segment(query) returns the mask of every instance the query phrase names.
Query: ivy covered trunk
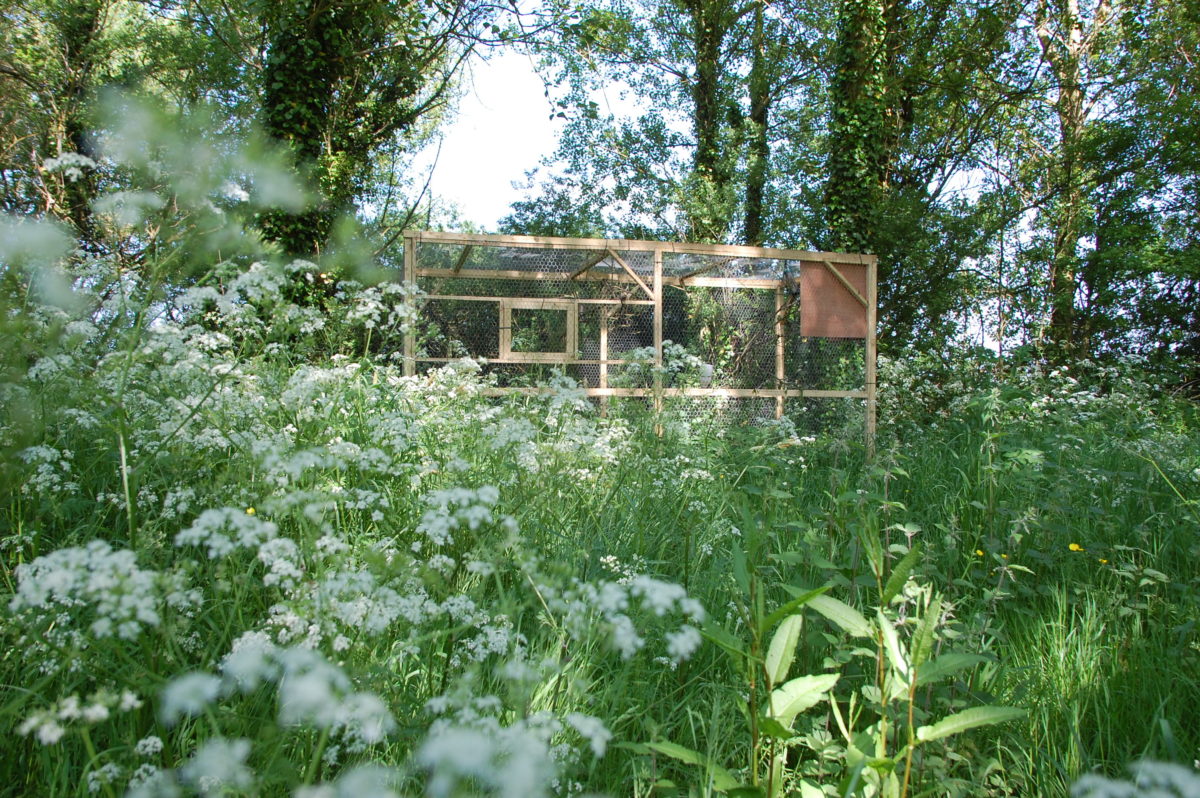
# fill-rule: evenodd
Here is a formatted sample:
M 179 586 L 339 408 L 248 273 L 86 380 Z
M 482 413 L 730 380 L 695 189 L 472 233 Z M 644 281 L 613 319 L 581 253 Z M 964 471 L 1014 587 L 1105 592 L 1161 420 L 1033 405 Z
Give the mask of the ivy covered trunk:
M 831 87 L 831 114 L 825 197 L 825 209 L 829 247 L 845 251 L 875 252 L 876 210 L 886 178 L 888 123 L 886 95 L 886 72 L 887 66 L 885 8 L 884 0 L 844 0 L 839 11 L 835 51 L 835 69 Z
M 1041 0 L 1036 9 L 1035 27 L 1042 53 L 1050 66 L 1056 98 L 1054 106 L 1058 127 L 1058 147 L 1050 165 L 1049 201 L 1046 214 L 1052 243 L 1048 266 L 1048 283 L 1050 306 L 1049 336 L 1051 347 L 1061 354 L 1076 351 L 1083 343 L 1076 334 L 1076 297 L 1079 287 L 1079 242 L 1082 235 L 1087 196 L 1081 150 L 1087 117 L 1086 66 L 1098 42 L 1098 35 L 1108 20 L 1111 10 L 1108 0 L 1100 0 L 1095 9 L 1090 27 L 1086 27 L 1077 0 L 1055 0 L 1052 9 L 1046 0 Z
M 107 7 L 101 0 L 84 0 L 66 3 L 49 16 L 52 26 L 59 38 L 63 75 L 61 90 L 60 128 L 54 132 L 57 155 L 72 151 L 90 157 L 95 156 L 90 137 L 89 103 L 92 99 L 98 45 Z M 63 181 L 59 213 L 73 224 L 83 249 L 98 251 L 100 235 L 91 205 L 96 193 L 96 179 L 91 170 L 84 170 L 79 177 Z
M 310 178 L 320 194 L 309 210 L 296 214 L 276 213 L 262 220 L 263 233 L 293 255 L 311 256 L 320 253 L 338 216 L 351 210 L 368 174 L 374 152 L 442 101 L 457 63 L 446 69 L 452 35 L 468 25 L 468 14 L 456 15 L 437 31 L 431 30 L 437 11 L 426 11 L 407 0 L 294 0 L 266 12 L 269 48 L 264 69 L 263 122 L 268 134 L 291 149 L 298 168 Z
M 694 70 L 691 81 L 695 143 L 692 178 L 687 189 L 691 195 L 686 202 L 690 239 L 703 242 L 719 242 L 724 240 L 729 224 L 729 193 L 731 185 L 731 174 L 722 142 L 722 50 L 731 25 L 731 10 L 725 0 L 688 0 L 685 4 L 692 23 L 692 44 L 695 56 Z
M 764 0 L 755 2 L 751 69 L 749 79 L 749 114 L 750 132 L 742 241 L 749 246 L 761 246 L 763 239 L 763 215 L 770 150 L 768 127 L 771 102 L 771 85 L 764 33 L 763 16 Z
M 270 33 L 270 44 L 264 72 L 263 123 L 269 135 L 290 147 L 298 167 L 325 188 L 328 182 L 322 156 L 327 154 L 330 122 L 336 87 L 353 54 L 347 26 L 352 15 L 337 5 L 319 0 L 297 0 L 284 8 Z M 318 252 L 328 235 L 334 214 L 333 197 L 321 196 L 314 207 L 295 214 L 276 212 L 263 219 L 264 234 L 281 245 L 291 255 L 309 255 Z

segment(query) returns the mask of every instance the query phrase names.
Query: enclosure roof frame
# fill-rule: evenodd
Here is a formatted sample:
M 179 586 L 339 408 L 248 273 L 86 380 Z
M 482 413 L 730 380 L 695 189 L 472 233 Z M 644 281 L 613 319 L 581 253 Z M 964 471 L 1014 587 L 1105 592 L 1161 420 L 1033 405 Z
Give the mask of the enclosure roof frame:
M 744 258 L 814 261 L 823 261 L 868 266 L 877 264 L 877 257 L 869 254 L 828 252 L 735 245 L 682 242 L 660 242 L 632 239 L 574 238 L 537 236 L 477 234 L 412 230 L 404 232 L 403 237 L 416 243 L 433 243 L 468 246 L 473 245 L 502 246 L 528 248 L 610 251 L 635 251 L 724 256 Z

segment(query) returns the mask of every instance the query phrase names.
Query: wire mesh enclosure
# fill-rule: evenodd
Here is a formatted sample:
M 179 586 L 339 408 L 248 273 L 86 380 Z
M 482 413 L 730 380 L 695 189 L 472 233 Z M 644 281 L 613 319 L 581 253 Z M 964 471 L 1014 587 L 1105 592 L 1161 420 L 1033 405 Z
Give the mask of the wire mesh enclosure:
M 484 369 L 495 377 L 496 393 L 535 391 L 555 372 L 566 373 L 606 410 L 614 403 L 630 403 L 659 412 L 743 422 L 788 417 L 802 433 L 824 431 L 833 426 L 857 425 L 871 439 L 875 422 L 875 343 L 876 261 L 873 256 L 746 247 L 639 241 L 411 232 L 405 235 L 405 278 L 424 292 L 420 325 L 405 338 L 405 369 L 411 375 L 466 356 L 484 360 Z

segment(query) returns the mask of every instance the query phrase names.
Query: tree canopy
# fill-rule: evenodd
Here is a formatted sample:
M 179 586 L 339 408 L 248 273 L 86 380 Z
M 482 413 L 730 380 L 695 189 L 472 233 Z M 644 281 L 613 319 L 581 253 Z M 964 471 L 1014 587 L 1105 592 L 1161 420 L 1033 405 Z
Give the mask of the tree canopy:
M 397 224 L 390 205 L 414 206 L 421 191 L 404 192 L 407 158 L 448 118 L 465 60 L 482 49 L 517 48 L 532 54 L 565 126 L 558 149 L 546 156 L 500 226 L 505 232 L 642 237 L 868 252 L 879 256 L 882 345 L 935 348 L 950 337 L 969 335 L 1003 350 L 1056 358 L 1133 356 L 1192 380 L 1200 358 L 1200 268 L 1198 244 L 1200 2 L 1146 0 L 833 0 L 593 0 L 497 5 L 481 0 L 290 0 L 284 3 L 195 0 L 8 0 L 0 13 L 0 203 L 7 214 L 54 217 L 72 229 L 85 252 L 137 259 L 146 241 L 115 242 L 96 220 L 96 201 L 103 193 L 130 187 L 130 175 L 96 155 L 100 101 L 113 88 L 181 112 L 204 105 L 215 129 L 242 134 L 260 130 L 311 187 L 302 206 L 262 211 L 246 228 L 281 255 L 319 259 L 336 242 L 340 219 Z M 623 95 L 628 113 L 612 113 L 596 100 L 601 90 Z

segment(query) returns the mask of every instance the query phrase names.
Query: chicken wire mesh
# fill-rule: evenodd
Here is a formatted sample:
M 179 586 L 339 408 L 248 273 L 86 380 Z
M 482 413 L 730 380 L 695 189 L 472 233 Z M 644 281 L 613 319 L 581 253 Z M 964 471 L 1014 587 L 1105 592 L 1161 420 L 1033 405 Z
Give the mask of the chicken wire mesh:
M 420 322 L 406 345 L 406 358 L 415 374 L 463 357 L 476 358 L 500 391 L 532 390 L 563 373 L 609 412 L 650 410 L 690 422 L 760 423 L 785 417 L 806 434 L 873 426 L 873 339 L 867 333 L 874 320 L 865 258 L 854 264 L 843 255 L 711 246 L 676 251 L 680 245 L 640 242 L 471 236 L 419 233 L 406 236 L 406 276 L 423 291 Z M 845 275 L 855 276 L 862 271 L 858 290 Z

